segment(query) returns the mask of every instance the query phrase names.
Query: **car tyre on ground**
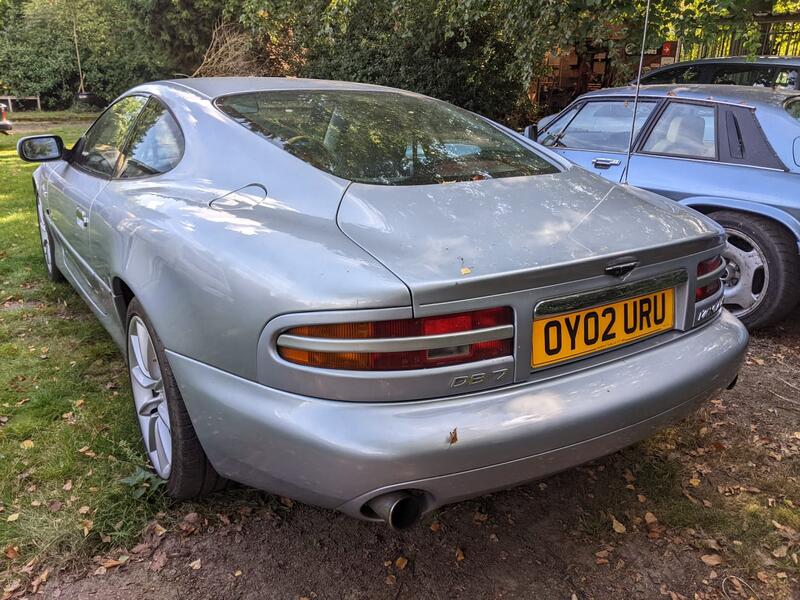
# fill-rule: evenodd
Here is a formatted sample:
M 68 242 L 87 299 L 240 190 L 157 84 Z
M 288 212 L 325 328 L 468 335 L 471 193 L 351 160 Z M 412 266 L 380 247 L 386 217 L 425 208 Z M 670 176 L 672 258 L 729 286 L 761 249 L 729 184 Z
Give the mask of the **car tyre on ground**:
M 38 226 L 44 262 L 48 279 L 53 282 L 60 283 L 66 280 L 56 265 L 55 256 L 55 240 L 44 218 L 43 209 L 38 194 L 35 190 L 35 198 Z
M 727 262 L 727 270 L 725 276 L 725 306 L 750 329 L 771 325 L 788 315 L 800 299 L 800 288 L 796 285 L 800 278 L 800 257 L 796 240 L 783 226 L 772 220 L 761 216 L 733 211 L 716 211 L 708 215 L 724 227 L 728 235 L 728 245 L 724 255 Z
M 224 488 L 227 481 L 216 472 L 210 463 L 197 437 L 166 356 L 163 344 L 137 298 L 132 298 L 127 311 L 127 360 L 136 417 L 141 429 L 145 450 L 156 474 L 166 481 L 167 494 L 176 499 L 189 499 Z

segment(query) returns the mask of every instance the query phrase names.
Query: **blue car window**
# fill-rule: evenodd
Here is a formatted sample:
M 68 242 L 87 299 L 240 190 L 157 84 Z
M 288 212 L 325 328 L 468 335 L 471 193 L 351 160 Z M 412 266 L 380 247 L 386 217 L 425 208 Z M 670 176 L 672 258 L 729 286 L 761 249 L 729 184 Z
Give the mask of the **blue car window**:
M 172 116 L 163 104 L 154 98 L 151 98 L 136 122 L 125 150 L 119 178 L 131 178 L 161 174 L 173 168 L 179 161 L 182 156 L 184 143 L 180 129 Z
M 562 132 L 554 136 L 549 136 L 541 142 L 546 145 L 570 148 L 624 152 L 628 146 L 630 138 L 631 122 L 633 118 L 633 101 L 625 99 L 587 102 Z M 653 101 L 640 101 L 636 116 L 635 133 L 639 131 L 657 104 Z
M 700 158 L 716 158 L 716 134 L 715 111 L 713 106 L 674 102 L 666 108 L 657 121 L 643 147 L 644 152 L 659 154 Z

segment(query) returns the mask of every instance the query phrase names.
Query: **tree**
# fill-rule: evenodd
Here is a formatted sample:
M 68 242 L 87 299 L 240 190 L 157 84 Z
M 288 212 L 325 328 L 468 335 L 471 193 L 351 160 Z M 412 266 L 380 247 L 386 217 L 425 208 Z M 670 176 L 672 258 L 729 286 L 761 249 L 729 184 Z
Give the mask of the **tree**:
M 75 44 L 77 38 L 86 88 L 108 101 L 132 85 L 163 76 L 168 66 L 165 56 L 142 31 L 126 0 L 27 0 L 13 3 L 14 18 L 3 22 L 0 34 L 0 62 L 3 66 L 4 85 L 16 95 L 41 95 L 46 107 L 63 107 L 69 105 L 80 86 Z

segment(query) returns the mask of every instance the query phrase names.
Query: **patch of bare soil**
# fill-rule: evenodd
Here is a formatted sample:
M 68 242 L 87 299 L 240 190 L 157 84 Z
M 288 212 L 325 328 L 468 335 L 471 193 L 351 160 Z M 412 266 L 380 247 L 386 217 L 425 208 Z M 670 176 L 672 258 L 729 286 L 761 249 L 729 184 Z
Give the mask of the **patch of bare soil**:
M 450 506 L 427 518 L 413 530 L 404 533 L 250 490 L 231 490 L 196 506 L 165 532 L 154 522 L 135 549 L 109 551 L 91 564 L 52 575 L 43 589 L 45 598 L 146 600 L 225 598 L 259 599 L 286 598 L 502 598 L 583 599 L 594 598 L 659 599 L 800 598 L 799 566 L 800 529 L 800 311 L 780 327 L 755 335 L 737 387 L 709 404 L 685 422 L 647 442 L 579 468 L 513 490 Z

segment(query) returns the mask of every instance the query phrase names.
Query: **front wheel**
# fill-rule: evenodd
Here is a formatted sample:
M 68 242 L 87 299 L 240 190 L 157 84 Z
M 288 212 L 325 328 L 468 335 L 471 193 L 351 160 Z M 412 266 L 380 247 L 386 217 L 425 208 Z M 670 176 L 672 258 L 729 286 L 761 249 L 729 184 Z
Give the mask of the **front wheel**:
M 65 278 L 56 265 L 55 256 L 55 242 L 45 219 L 42 205 L 37 192 L 34 189 L 38 226 L 41 246 L 47 275 L 50 280 L 57 283 L 64 282 Z
M 800 295 L 797 283 L 800 278 L 800 260 L 796 238 L 777 223 L 761 216 L 733 211 L 718 211 L 708 215 L 725 228 L 728 238 L 728 243 L 723 255 L 727 263 L 724 278 L 724 305 L 749 328 L 758 328 L 774 324 L 783 318 L 797 305 Z
M 217 474 L 207 457 L 197 437 L 165 354 L 164 347 L 138 300 L 134 298 L 129 305 L 127 313 L 127 358 L 134 405 L 147 455 L 156 474 L 166 481 L 166 488 L 169 495 L 177 499 L 190 499 L 225 487 L 226 480 Z

